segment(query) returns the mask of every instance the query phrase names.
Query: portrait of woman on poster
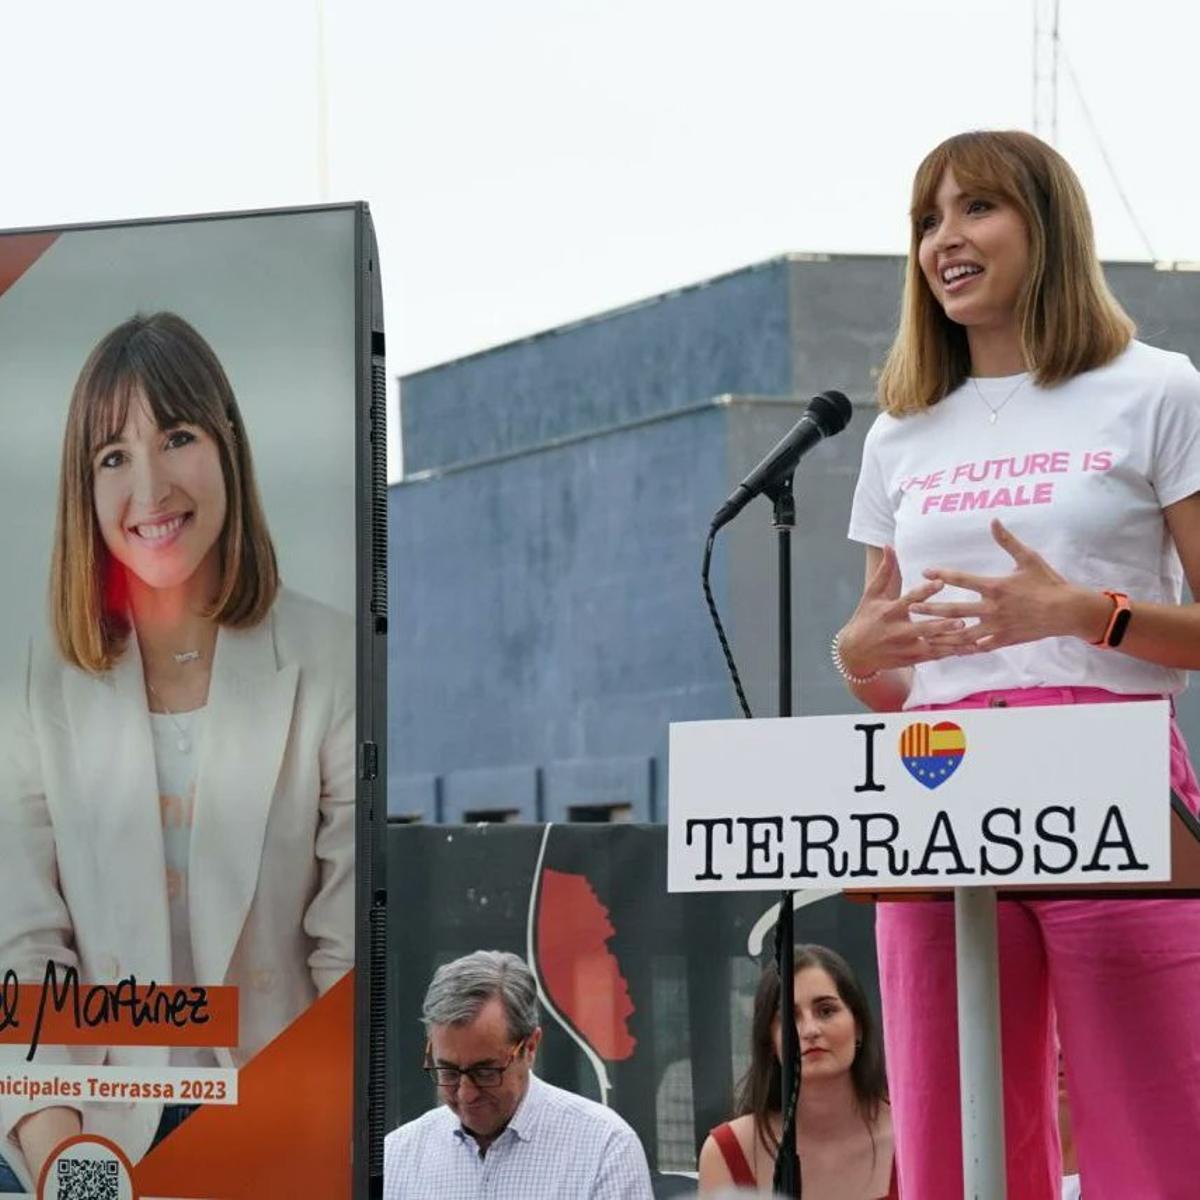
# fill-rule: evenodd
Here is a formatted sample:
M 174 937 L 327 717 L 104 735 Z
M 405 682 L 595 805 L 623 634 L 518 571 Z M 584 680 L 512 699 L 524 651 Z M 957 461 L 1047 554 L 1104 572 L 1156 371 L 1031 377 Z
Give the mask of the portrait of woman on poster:
M 241 1066 L 353 966 L 355 654 L 353 619 L 283 588 L 258 491 L 246 429 L 226 373 L 208 343 L 179 315 L 135 316 L 107 334 L 91 352 L 75 386 L 65 427 L 50 583 L 52 646 L 32 642 L 21 696 L 5 698 L 12 713 L 0 768 L 0 968 L 40 984 L 48 961 L 77 968 L 82 982 L 230 986 L 238 988 L 240 1043 L 231 1049 L 40 1046 L 35 1061 L 140 1066 Z M 10 1096 L 0 1099 L 4 1135 L 0 1156 L 34 1177 L 54 1146 L 82 1129 L 109 1137 L 135 1162 L 185 1114 L 153 1104 L 50 1105 Z
M 882 1052 L 876 1022 L 860 983 L 843 957 L 823 945 L 800 945 L 795 948 L 794 1006 L 801 1065 L 801 1083 L 796 1125 L 796 1145 L 805 1200 L 897 1200 L 890 1111 Z M 738 1090 L 734 1118 L 713 1130 L 702 1147 L 699 1164 L 700 1195 L 712 1195 L 734 1186 L 770 1195 L 782 1123 L 779 1004 L 781 991 L 777 966 L 772 962 L 764 969 L 755 995 L 751 1031 L 751 1065 Z
M 952 136 L 926 156 L 913 179 L 910 244 L 900 327 L 880 379 L 881 412 L 867 435 L 849 533 L 866 548 L 862 599 L 834 641 L 834 662 L 859 700 L 878 711 L 1131 702 L 1175 697 L 1200 665 L 1200 604 L 1184 602 L 1183 581 L 1200 597 L 1200 377 L 1187 357 L 1134 340 L 1134 325 L 1109 290 L 1095 252 L 1087 201 L 1076 175 L 1058 152 L 1029 133 L 983 131 Z M 1197 1193 L 1192 1136 L 1200 1127 L 1200 1071 L 1196 1070 L 1194 999 L 1200 992 L 1200 907 L 1194 900 L 1004 900 L 999 907 L 1004 1116 L 1008 1200 L 1050 1200 L 1060 1195 L 1062 1173 L 1056 1116 L 1055 1059 L 1061 1040 L 1083 1193 L 1087 1200 L 1186 1200 Z M 957 1200 L 962 1196 L 954 927 L 950 905 L 881 903 L 876 922 L 883 1013 L 902 1190 L 922 1200 Z M 1200 791 L 1180 730 L 1172 717 L 1168 745 L 1171 787 L 1195 812 Z M 1136 1030 L 1155 1030 L 1152 1052 L 1138 1045 Z

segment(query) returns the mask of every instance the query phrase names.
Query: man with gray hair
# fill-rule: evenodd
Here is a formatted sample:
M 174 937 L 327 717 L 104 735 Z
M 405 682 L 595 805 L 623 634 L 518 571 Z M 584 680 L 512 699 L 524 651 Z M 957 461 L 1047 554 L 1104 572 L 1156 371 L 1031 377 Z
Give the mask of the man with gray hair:
M 481 950 L 444 965 L 435 974 L 425 996 L 422 1019 L 428 1036 L 425 1069 L 435 1084 L 441 1105 L 390 1133 L 385 1140 L 384 1200 L 614 1200 L 652 1200 L 650 1177 L 641 1143 L 626 1122 L 609 1108 L 544 1082 L 531 1072 L 541 1035 L 535 980 L 525 963 L 513 953 Z

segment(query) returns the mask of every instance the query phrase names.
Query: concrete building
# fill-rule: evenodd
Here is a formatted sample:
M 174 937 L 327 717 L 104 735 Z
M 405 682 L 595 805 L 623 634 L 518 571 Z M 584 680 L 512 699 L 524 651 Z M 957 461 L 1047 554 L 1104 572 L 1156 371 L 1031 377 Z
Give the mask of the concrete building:
M 665 819 L 668 722 L 736 716 L 738 708 L 700 588 L 700 563 L 708 523 L 720 503 L 820 391 L 834 386 L 850 396 L 857 410 L 849 428 L 805 459 L 797 476 L 798 525 L 793 539 L 795 638 L 794 710 L 798 715 L 845 711 L 851 702 L 828 660 L 828 641 L 857 601 L 862 577 L 862 550 L 846 541 L 845 528 L 863 440 L 874 414 L 874 383 L 895 328 L 903 264 L 895 257 L 791 255 L 405 377 L 401 382 L 405 479 L 390 490 L 391 561 L 389 811 L 393 817 L 431 821 Z M 775 553 L 769 502 L 760 499 L 720 535 L 713 565 L 713 590 L 756 716 L 775 714 Z M 1112 264 L 1108 279 L 1148 341 L 1200 357 L 1200 274 L 1148 264 Z M 1179 714 L 1193 745 L 1200 748 L 1200 700 L 1185 695 Z

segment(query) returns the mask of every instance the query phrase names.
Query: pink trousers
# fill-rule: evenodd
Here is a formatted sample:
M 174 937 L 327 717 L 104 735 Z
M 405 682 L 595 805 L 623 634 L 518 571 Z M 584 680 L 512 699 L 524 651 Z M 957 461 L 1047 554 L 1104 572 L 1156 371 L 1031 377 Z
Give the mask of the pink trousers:
M 1008 1200 L 1060 1200 L 1061 1162 L 1057 1126 L 1057 1043 L 1062 1045 L 1082 1187 L 1085 1200 L 1197 1200 L 1200 1185 L 1200 900 L 1001 901 L 999 908 L 1001 1015 Z M 902 1195 L 911 1200 L 963 1199 L 953 905 L 942 902 L 880 903 L 876 928 L 888 1072 Z M 1133 699 L 1097 689 L 1041 688 L 981 694 L 944 707 L 1112 702 Z M 1171 784 L 1193 811 L 1200 809 L 1200 790 L 1177 725 L 1172 721 Z

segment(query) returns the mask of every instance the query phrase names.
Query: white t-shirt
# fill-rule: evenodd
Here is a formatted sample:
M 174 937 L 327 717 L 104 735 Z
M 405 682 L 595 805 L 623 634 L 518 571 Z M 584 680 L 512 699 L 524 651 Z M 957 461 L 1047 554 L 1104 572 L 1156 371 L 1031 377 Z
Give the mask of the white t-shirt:
M 996 517 L 1073 584 L 1126 592 L 1133 601 L 1180 603 L 1183 571 L 1161 509 L 1200 490 L 1200 377 L 1185 356 L 1134 342 L 1112 363 L 1045 390 L 1028 377 L 969 380 L 926 412 L 898 418 L 881 413 L 867 435 L 848 536 L 870 546 L 895 546 L 905 592 L 923 581 L 922 571 L 934 565 L 991 577 L 1011 573 L 1014 562 L 994 541 L 988 525 Z M 980 654 L 918 665 L 906 706 L 953 702 L 976 691 L 1037 686 L 1092 686 L 1126 694 L 1175 694 L 1185 686 L 1185 673 L 1091 646 L 1076 638 L 1051 638 Z M 946 586 L 935 600 L 978 600 L 975 594 Z M 1000 409 L 993 424 L 989 409 Z

